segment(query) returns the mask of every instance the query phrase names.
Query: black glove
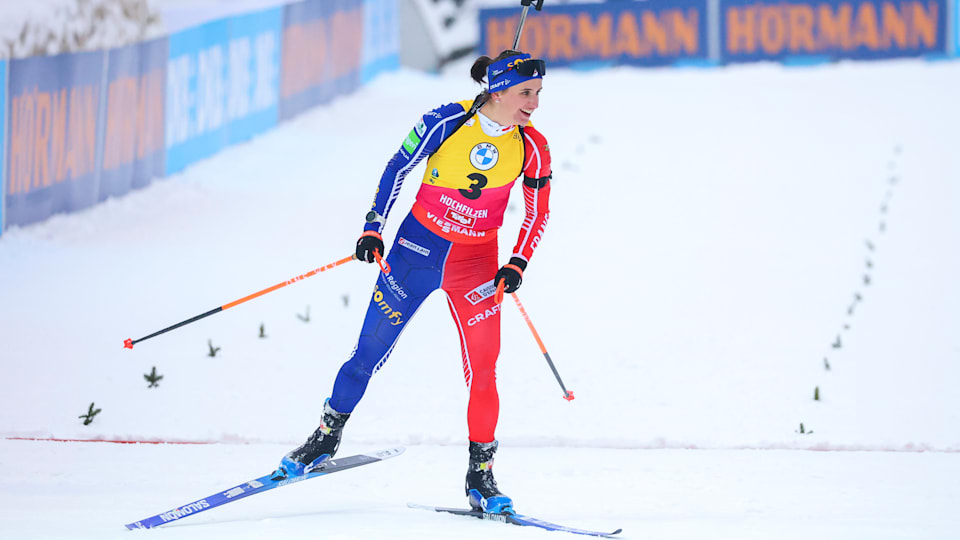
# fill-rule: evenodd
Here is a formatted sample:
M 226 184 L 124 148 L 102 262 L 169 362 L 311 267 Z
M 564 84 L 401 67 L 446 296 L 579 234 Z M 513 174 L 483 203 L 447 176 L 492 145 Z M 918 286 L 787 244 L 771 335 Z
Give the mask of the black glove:
M 502 279 L 504 283 L 504 293 L 513 293 L 520 287 L 522 280 L 522 275 L 527 263 L 523 259 L 516 257 L 512 257 L 509 263 L 500 268 L 496 274 L 494 282 L 497 287 Z
M 357 242 L 356 251 L 356 256 L 358 260 L 364 261 L 370 263 L 377 262 L 373 252 L 376 250 L 382 258 L 384 254 L 384 244 L 381 235 L 374 231 L 365 231 L 361 236 Z

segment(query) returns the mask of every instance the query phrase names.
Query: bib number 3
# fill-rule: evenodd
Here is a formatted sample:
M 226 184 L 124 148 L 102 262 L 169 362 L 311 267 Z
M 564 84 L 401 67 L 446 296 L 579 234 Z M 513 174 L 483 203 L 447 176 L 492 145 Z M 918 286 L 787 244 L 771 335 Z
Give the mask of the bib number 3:
M 466 177 L 472 181 L 469 189 L 462 189 L 458 190 L 461 195 L 470 200 L 475 200 L 479 198 L 481 194 L 481 190 L 487 185 L 488 179 L 483 174 L 477 173 L 471 173 Z

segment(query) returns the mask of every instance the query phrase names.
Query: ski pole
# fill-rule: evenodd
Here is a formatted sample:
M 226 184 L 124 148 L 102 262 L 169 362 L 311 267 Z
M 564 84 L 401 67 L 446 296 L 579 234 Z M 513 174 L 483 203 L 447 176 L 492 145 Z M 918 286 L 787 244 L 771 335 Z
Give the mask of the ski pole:
M 532 333 L 541 351 L 564 393 L 563 398 L 568 401 L 572 401 L 574 397 L 573 391 L 567 390 L 544 344 L 516 293 L 510 293 L 514 300 L 521 314 Z M 499 305 L 502 301 L 504 289 L 504 280 L 502 277 L 497 286 L 495 296 L 495 300 Z
M 124 348 L 132 349 L 135 344 L 199 320 L 274 291 L 281 288 L 330 269 L 350 261 L 356 259 L 355 255 L 349 256 L 290 279 L 247 296 L 211 310 L 136 340 L 128 339 L 124 340 Z
M 537 2 L 534 6 L 536 11 L 541 11 L 542 9 L 543 0 L 521 0 L 521 4 L 523 7 L 514 42 L 513 50 L 518 50 L 519 45 L 522 32 L 530 6 Z

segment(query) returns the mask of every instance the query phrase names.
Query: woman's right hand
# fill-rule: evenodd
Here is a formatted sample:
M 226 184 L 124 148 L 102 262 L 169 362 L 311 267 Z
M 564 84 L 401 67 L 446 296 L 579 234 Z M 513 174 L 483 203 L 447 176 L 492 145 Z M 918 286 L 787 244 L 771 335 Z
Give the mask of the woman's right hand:
M 365 231 L 357 241 L 356 250 L 356 255 L 357 259 L 370 263 L 376 262 L 376 257 L 373 251 L 377 251 L 382 258 L 384 254 L 384 244 L 381 235 L 374 231 Z

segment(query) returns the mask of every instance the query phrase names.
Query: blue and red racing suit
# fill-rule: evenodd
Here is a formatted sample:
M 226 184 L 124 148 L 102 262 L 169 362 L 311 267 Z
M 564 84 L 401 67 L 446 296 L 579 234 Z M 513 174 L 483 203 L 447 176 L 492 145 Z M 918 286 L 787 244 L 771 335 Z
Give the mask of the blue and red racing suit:
M 524 175 L 523 191 L 526 215 L 512 255 L 528 262 L 542 235 L 548 219 L 550 157 L 545 138 L 531 125 L 501 127 L 478 113 L 456 129 L 472 103 L 468 101 L 443 105 L 423 115 L 390 161 L 381 177 L 371 210 L 383 218 L 365 225 L 365 230 L 380 233 L 407 173 L 426 157 L 426 172 L 412 209 L 402 223 L 386 259 L 391 273 L 380 272 L 356 347 L 338 373 L 329 406 L 342 413 L 352 412 L 364 393 L 371 376 L 384 365 L 402 331 L 430 293 L 439 288 L 444 291 L 460 337 L 465 380 L 469 390 L 468 419 L 469 439 L 479 443 L 492 442 L 500 410 L 494 370 L 500 347 L 500 305 L 495 302 L 494 276 L 498 269 L 497 229 L 501 226 L 511 187 L 520 175 Z

